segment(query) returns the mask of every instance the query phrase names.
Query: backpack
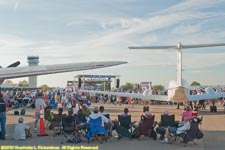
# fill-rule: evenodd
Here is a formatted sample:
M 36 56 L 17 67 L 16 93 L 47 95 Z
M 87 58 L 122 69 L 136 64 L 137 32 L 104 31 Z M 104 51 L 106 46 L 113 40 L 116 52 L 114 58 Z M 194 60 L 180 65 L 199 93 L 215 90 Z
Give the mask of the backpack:
M 20 114 L 21 115 L 25 115 L 26 111 L 25 109 L 21 109 Z
M 14 115 L 19 115 L 19 111 L 17 110 L 15 110 L 14 113 Z

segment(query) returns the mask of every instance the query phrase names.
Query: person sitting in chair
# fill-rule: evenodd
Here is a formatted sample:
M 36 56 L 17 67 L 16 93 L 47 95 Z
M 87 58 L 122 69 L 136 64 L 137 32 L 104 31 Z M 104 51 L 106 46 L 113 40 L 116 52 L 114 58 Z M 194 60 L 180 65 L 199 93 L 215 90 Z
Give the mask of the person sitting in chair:
M 58 111 L 58 115 L 62 115 L 63 111 L 63 108 L 59 108 Z
M 59 118 L 61 118 L 58 120 L 62 120 L 61 119 L 63 115 L 63 108 L 58 108 L 58 114 L 53 114 L 53 116 L 52 120 L 55 121 Z
M 27 125 L 22 123 L 25 121 L 24 120 L 23 117 L 21 117 L 18 119 L 18 123 L 15 127 L 13 137 L 15 140 L 25 140 L 27 138 L 32 136 L 30 129 L 31 128 Z
M 94 107 L 93 109 L 93 113 L 91 115 L 90 114 L 88 118 L 88 122 L 90 126 L 90 127 L 87 132 L 86 137 L 88 140 L 89 141 L 91 137 L 97 133 L 102 133 L 100 134 L 105 136 L 102 136 L 102 140 L 105 139 L 106 141 L 107 136 L 107 132 L 105 128 L 104 129 L 104 124 L 109 122 L 109 119 L 107 118 L 103 115 L 98 113 L 98 107 Z
M 168 117 L 169 113 L 169 110 L 166 109 L 164 110 L 162 115 L 166 116 L 167 115 Z
M 128 108 L 124 108 L 124 114 L 123 112 L 120 116 L 126 117 L 127 115 L 128 117 L 128 112 L 129 112 Z
M 110 135 L 114 126 L 114 124 L 112 120 L 110 119 L 110 115 L 104 112 L 104 106 L 100 106 L 99 109 L 99 114 L 107 118 L 108 119 L 108 123 L 104 123 L 104 127 L 108 130 L 109 130 L 109 133 Z
M 161 119 L 159 123 L 159 126 L 165 127 L 169 127 L 168 126 L 175 123 L 175 115 L 174 114 L 170 115 L 169 112 L 170 111 L 166 109 L 166 111 L 165 109 L 161 115 Z
M 104 106 L 100 106 L 99 109 L 99 114 L 105 115 L 106 113 L 104 111 Z
M 187 105 L 184 110 L 185 110 L 182 115 L 182 121 L 184 121 L 184 119 L 188 117 L 192 117 L 192 111 L 190 106 L 188 105 Z
M 170 115 L 168 110 L 166 108 L 166 111 L 165 109 L 161 115 L 161 118 L 159 124 L 156 120 L 156 122 L 154 122 L 154 129 L 157 134 L 160 134 L 160 139 L 163 140 L 164 138 L 165 133 L 167 128 L 169 127 L 167 126 L 171 126 L 175 124 L 175 116 L 174 114 Z
M 168 143 L 169 141 L 169 139 L 168 139 L 171 133 L 173 133 L 175 135 L 184 133 L 185 131 L 189 129 L 191 125 L 190 123 L 191 121 L 194 117 L 195 116 L 192 116 L 191 108 L 190 106 L 186 106 L 185 111 L 184 113 L 183 111 L 182 120 L 182 121 L 177 122 L 177 125 L 175 126 L 168 126 L 168 128 L 166 130 L 165 136 L 164 140 L 161 141 L 161 143 Z
M 150 111 L 149 110 L 149 106 L 144 106 L 143 109 L 143 113 L 140 118 L 140 121 L 138 122 L 135 121 L 134 124 L 134 128 L 138 128 L 144 119 L 147 118 L 148 119 L 152 117 L 152 115 Z
M 72 108 L 69 108 L 68 111 L 68 115 L 66 116 L 73 116 L 73 112 L 74 113 Z
M 105 122 L 106 124 L 109 123 L 109 119 L 107 118 L 103 115 L 99 113 L 98 112 L 98 107 L 94 107 L 93 110 L 93 112 L 90 116 L 89 114 L 88 121 L 89 123 L 90 118 L 95 119 L 99 117 L 101 117 L 102 121 L 102 126 L 104 127 Z
M 141 120 L 143 120 L 145 118 L 151 118 L 152 116 L 151 112 L 149 111 L 145 111 L 143 115 L 141 115 Z M 141 121 L 140 120 L 140 122 L 141 122 Z
M 62 117 L 64 116 L 63 113 L 63 108 L 58 108 L 58 114 L 53 114 L 52 123 L 52 128 L 54 131 L 54 135 L 52 136 L 59 135 L 61 134 L 61 127 Z

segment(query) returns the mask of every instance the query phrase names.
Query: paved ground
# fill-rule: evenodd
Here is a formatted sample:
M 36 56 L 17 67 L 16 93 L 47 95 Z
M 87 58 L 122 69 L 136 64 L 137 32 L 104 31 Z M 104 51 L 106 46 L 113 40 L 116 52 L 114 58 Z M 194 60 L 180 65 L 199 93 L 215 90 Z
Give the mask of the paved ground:
M 97 141 L 88 144 L 86 139 L 83 138 L 82 143 L 75 145 L 67 143 L 61 145 L 62 137 L 52 137 L 52 131 L 45 130 L 50 136 L 43 137 L 39 137 L 34 134 L 32 138 L 22 141 L 13 141 L 12 137 L 14 126 L 17 122 L 19 116 L 14 116 L 13 111 L 7 112 L 7 131 L 6 140 L 0 142 L 0 149 L 29 149 L 27 148 L 34 149 L 65 149 L 87 149 L 96 148 L 100 150 L 115 150 L 119 149 L 130 150 L 150 150 L 148 149 L 156 150 L 160 150 L 164 149 L 171 150 L 208 150 L 214 149 L 219 150 L 224 150 L 225 144 L 225 115 L 219 106 L 219 112 L 215 113 L 210 113 L 206 111 L 201 111 L 199 112 L 204 118 L 201 128 L 205 135 L 203 139 L 199 140 L 196 140 L 197 144 L 189 143 L 187 147 L 184 147 L 182 143 L 177 142 L 173 144 L 161 144 L 159 140 L 155 141 L 146 137 L 141 137 L 141 140 L 139 141 L 135 139 L 131 140 L 124 138 L 118 141 L 116 137 L 116 132 L 113 132 L 113 136 L 105 143 L 101 144 Z M 166 109 L 170 110 L 170 114 L 176 114 L 176 120 L 181 120 L 182 109 L 177 110 L 175 106 L 161 105 L 150 105 L 150 109 L 152 113 L 156 115 L 156 120 L 159 120 L 161 113 Z M 106 111 L 110 113 L 113 119 L 117 118 L 117 115 L 121 113 L 124 107 L 128 107 L 128 105 L 122 105 L 122 106 L 110 104 L 104 104 Z M 132 116 L 132 121 L 138 121 L 142 113 L 142 109 L 143 105 L 135 105 L 134 108 L 129 108 L 130 112 Z M 33 110 L 28 110 L 25 117 L 25 123 L 29 124 L 33 129 Z M 100 104 L 92 104 L 92 107 L 98 105 L 102 105 Z M 6 147 L 11 146 L 13 147 Z

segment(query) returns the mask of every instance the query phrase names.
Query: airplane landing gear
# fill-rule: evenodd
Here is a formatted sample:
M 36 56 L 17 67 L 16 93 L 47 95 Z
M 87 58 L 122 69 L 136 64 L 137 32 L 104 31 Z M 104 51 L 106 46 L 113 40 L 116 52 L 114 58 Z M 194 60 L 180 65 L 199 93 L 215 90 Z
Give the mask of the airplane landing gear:
M 210 106 L 210 112 L 217 112 L 217 107 L 215 106 Z

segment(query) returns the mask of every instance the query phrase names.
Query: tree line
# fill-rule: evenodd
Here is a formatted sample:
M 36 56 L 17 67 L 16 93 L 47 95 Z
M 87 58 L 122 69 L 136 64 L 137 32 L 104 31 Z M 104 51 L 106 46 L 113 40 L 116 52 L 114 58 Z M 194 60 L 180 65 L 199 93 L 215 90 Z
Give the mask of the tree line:
M 11 80 L 5 80 L 4 83 L 5 84 L 12 86 L 17 86 L 17 85 L 22 88 L 25 88 L 29 86 L 29 84 L 27 80 L 25 80 L 19 81 L 18 85 L 17 83 L 13 83 L 13 81 Z M 120 86 L 120 88 L 123 88 L 125 90 L 129 90 L 129 89 L 133 90 L 137 90 L 135 91 L 139 90 L 140 86 L 139 88 L 139 84 L 135 84 L 127 82 L 128 83 L 124 83 L 126 84 Z M 163 85 L 159 84 L 157 85 L 152 85 L 152 90 L 158 90 L 162 91 L 166 89 L 165 88 Z M 39 88 L 43 89 L 41 90 L 46 90 L 50 88 L 47 84 L 44 84 L 38 87 Z M 189 85 L 192 86 L 200 86 L 200 83 L 196 81 L 194 81 Z M 105 90 L 108 90 L 112 87 L 106 86 Z M 101 86 L 103 86 L 102 84 Z
M 17 86 L 21 88 L 25 88 L 29 87 L 29 84 L 27 80 L 22 80 L 18 82 L 20 83 L 15 83 L 11 80 L 6 80 L 5 79 L 4 84 L 11 86 L 12 86 L 16 87 L 14 86 L 18 87 Z M 39 88 L 43 90 L 48 90 L 50 87 L 46 84 L 44 84 L 38 87 Z

